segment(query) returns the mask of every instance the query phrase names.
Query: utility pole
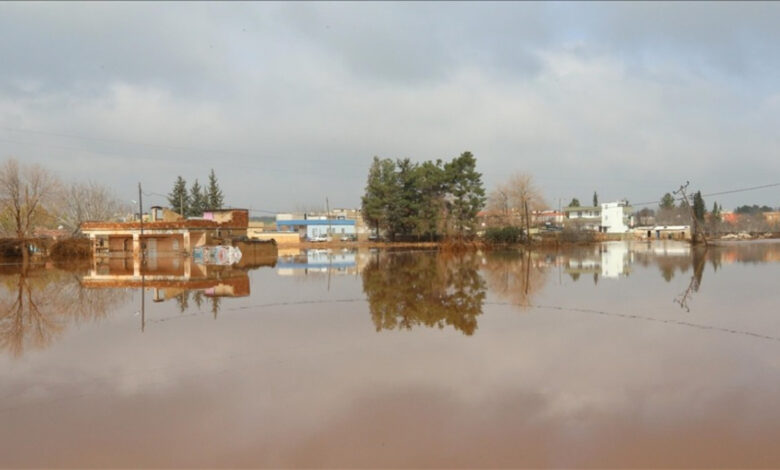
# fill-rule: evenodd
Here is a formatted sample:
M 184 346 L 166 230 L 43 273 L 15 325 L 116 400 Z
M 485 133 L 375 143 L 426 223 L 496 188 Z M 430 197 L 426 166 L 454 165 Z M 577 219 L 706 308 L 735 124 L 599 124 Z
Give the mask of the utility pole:
M 527 241 L 529 245 L 531 243 L 530 224 L 528 205 L 528 204 L 527 200 L 524 200 L 525 217 L 526 221 L 526 231 Z
M 327 195 L 326 198 L 326 216 L 328 220 L 328 231 L 327 236 L 330 237 L 331 235 L 331 224 L 330 220 L 329 201 Z
M 692 226 L 693 230 L 692 237 L 692 243 L 695 244 L 698 242 L 698 236 L 700 233 L 700 228 L 692 206 L 687 197 L 686 190 L 689 184 L 689 180 L 683 185 L 681 185 L 679 189 L 673 192 L 676 195 L 681 194 L 689 210 L 692 221 Z M 702 232 L 701 237 L 706 247 L 708 244 L 706 237 Z
M 142 191 L 141 184 L 139 181 L 138 185 L 139 203 L 139 211 L 140 229 L 140 233 L 141 239 L 143 236 L 143 222 L 142 195 Z

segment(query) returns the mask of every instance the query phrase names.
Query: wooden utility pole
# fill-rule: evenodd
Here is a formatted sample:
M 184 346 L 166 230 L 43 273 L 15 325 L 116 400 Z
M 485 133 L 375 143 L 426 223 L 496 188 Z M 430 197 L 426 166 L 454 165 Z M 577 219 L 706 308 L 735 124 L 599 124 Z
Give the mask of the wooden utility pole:
M 530 245 L 531 242 L 530 225 L 530 223 L 528 205 L 528 204 L 527 200 L 524 200 L 524 205 L 526 224 L 526 231 L 527 241 Z
M 680 194 L 682 195 L 683 199 L 688 207 L 692 221 L 692 243 L 694 244 L 698 243 L 698 237 L 701 233 L 701 237 L 706 247 L 708 244 L 706 237 L 700 229 L 698 221 L 694 212 L 692 204 L 689 201 L 687 197 L 686 190 L 689 184 L 689 180 L 683 185 L 681 185 L 679 189 L 673 192 L 675 195 Z

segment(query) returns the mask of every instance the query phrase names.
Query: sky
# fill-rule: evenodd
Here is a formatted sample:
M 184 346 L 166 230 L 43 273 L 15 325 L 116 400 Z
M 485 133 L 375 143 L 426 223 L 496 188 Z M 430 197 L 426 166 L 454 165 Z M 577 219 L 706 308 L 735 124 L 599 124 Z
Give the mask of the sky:
M 111 186 L 121 199 L 135 199 L 141 181 L 148 203 L 163 204 L 177 176 L 203 183 L 213 167 L 230 206 L 253 209 L 253 215 L 331 207 L 359 207 L 372 157 L 449 160 L 471 150 L 488 191 L 516 172 L 531 173 L 552 208 L 576 198 L 589 203 L 595 190 L 601 202 L 626 198 L 634 204 L 653 201 L 690 180 L 689 189 L 712 193 L 780 182 L 780 53 L 780 3 L 528 3 L 352 3 L 114 3 L 5 3 L 0 3 L 0 161 L 10 157 L 47 167 L 66 181 L 96 181 Z M 743 204 L 780 205 L 780 185 L 765 189 L 704 198 L 709 208 L 715 200 L 728 209 Z

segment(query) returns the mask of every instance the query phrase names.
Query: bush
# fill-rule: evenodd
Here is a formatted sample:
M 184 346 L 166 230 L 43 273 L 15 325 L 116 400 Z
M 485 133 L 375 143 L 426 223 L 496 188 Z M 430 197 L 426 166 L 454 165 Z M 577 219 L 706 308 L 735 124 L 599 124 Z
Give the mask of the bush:
M 587 243 L 595 241 L 595 232 L 577 227 L 565 227 L 561 234 L 560 241 L 568 243 Z
M 56 241 L 50 249 L 50 256 L 54 259 L 79 258 L 88 258 L 92 256 L 91 240 L 84 238 L 72 238 Z
M 484 236 L 487 243 L 494 244 L 502 244 L 517 243 L 523 240 L 523 231 L 521 228 L 512 226 L 507 226 L 503 227 L 492 227 L 487 229 Z
M 22 250 L 24 245 L 24 241 L 17 239 L 0 239 L 0 258 L 7 258 L 11 259 L 16 258 L 22 258 L 23 254 Z

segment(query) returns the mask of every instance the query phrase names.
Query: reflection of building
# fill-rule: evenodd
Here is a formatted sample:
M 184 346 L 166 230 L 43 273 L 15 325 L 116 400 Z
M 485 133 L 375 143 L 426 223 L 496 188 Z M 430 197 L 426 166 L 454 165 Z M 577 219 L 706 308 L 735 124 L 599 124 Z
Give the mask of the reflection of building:
M 143 244 L 145 252 L 152 256 L 164 252 L 189 252 L 195 247 L 221 243 L 223 240 L 246 236 L 248 223 L 248 211 L 244 209 L 211 210 L 204 212 L 203 217 L 185 219 L 176 213 L 159 207 L 152 207 L 149 222 L 101 222 L 97 221 L 85 222 L 81 225 L 81 231 L 91 239 L 94 252 L 100 254 L 126 253 L 131 251 L 138 255 Z
M 140 257 L 130 258 L 110 257 L 94 263 L 93 267 L 83 279 L 82 284 L 88 288 L 154 288 L 154 299 L 160 301 L 175 297 L 186 290 L 202 290 L 207 296 L 222 297 L 244 297 L 250 294 L 249 278 L 246 271 L 225 266 L 211 266 L 195 264 L 190 257 L 147 258 L 143 266 Z
M 304 275 L 311 273 L 326 273 L 357 274 L 356 250 L 349 250 L 312 249 L 305 250 L 293 255 L 280 255 L 276 265 L 278 274 L 283 276 Z

